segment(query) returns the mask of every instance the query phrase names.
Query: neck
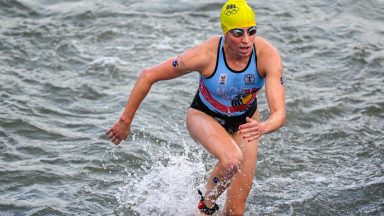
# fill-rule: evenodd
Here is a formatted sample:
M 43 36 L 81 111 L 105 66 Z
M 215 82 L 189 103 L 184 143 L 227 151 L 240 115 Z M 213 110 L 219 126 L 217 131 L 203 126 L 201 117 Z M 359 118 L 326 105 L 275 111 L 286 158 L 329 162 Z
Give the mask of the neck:
M 235 50 L 228 45 L 224 44 L 223 48 L 225 53 L 225 58 L 228 65 L 230 67 L 235 70 L 242 70 L 245 68 L 249 61 L 249 55 L 245 56 L 240 54 Z
M 245 67 L 248 63 L 250 55 L 242 55 L 233 48 L 227 44 L 225 42 L 223 48 L 224 49 L 225 55 L 226 60 L 229 65 L 231 65 L 236 68 L 241 69 Z

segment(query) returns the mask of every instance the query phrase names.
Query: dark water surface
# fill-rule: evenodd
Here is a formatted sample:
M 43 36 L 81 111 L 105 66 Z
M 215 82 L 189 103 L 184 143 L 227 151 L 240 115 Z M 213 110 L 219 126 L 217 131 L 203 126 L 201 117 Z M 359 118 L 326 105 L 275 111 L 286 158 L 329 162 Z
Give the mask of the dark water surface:
M 198 197 L 195 189 L 204 187 L 204 180 L 215 161 L 189 137 L 184 124 L 185 112 L 193 97 L 198 84 L 196 72 L 175 80 L 156 84 L 142 105 L 133 123 L 131 139 L 116 147 L 109 143 L 104 136 L 105 131 L 119 116 L 129 93 L 141 70 L 180 53 L 213 35 L 220 34 L 219 13 L 223 1 L 204 0 L 194 1 L 153 0 L 149 1 L 97 0 L 0 0 L 0 215 L 195 215 Z M 325 0 L 275 1 L 247 1 L 254 7 L 258 17 L 259 34 L 269 40 L 280 50 L 284 61 L 287 99 L 287 125 L 279 131 L 264 137 L 260 146 L 257 172 L 245 215 L 383 215 L 384 209 L 384 14 L 384 2 L 380 0 L 361 1 L 351 0 L 330 1 Z M 263 92 L 260 101 L 262 119 L 268 118 L 268 109 Z

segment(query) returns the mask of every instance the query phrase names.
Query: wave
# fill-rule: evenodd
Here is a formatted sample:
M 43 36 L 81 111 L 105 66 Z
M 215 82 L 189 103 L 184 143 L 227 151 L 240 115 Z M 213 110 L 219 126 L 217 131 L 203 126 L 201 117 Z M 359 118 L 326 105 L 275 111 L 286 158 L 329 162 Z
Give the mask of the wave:
M 16 0 L 9 0 L 5 1 L 0 1 L 0 14 L 7 17 L 25 17 L 23 18 L 32 17 L 39 17 L 42 15 L 41 14 L 38 9 L 34 8 L 32 4 L 28 4 L 24 1 Z

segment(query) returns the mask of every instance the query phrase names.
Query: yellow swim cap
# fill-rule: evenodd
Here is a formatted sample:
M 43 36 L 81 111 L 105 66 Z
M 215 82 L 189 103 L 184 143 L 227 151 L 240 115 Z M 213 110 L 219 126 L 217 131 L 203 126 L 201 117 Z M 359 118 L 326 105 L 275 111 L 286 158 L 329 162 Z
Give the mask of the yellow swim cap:
M 236 28 L 241 28 L 253 26 L 256 26 L 256 21 L 255 14 L 251 7 L 249 6 L 245 0 L 228 0 L 224 5 L 222 8 L 220 17 L 222 29 L 225 35 L 229 30 Z

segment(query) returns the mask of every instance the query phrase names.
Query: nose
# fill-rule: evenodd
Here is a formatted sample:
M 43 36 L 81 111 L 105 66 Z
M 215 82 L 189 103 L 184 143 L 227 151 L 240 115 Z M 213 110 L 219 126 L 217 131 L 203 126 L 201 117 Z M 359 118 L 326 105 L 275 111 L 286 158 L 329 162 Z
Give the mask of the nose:
M 249 39 L 250 36 L 249 36 L 247 32 L 243 34 L 242 39 L 242 43 L 247 44 L 248 44 L 250 40 Z

